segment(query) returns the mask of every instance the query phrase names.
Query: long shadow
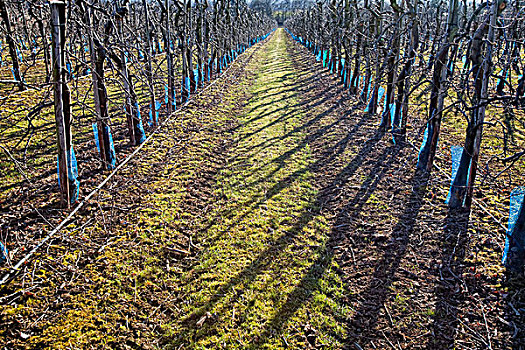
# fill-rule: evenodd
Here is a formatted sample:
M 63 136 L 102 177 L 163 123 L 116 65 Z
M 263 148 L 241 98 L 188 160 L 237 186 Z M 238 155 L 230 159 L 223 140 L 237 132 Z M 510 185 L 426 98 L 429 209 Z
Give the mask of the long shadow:
M 237 285 L 242 284 L 247 285 L 252 283 L 260 273 L 264 272 L 272 262 L 274 257 L 279 255 L 284 248 L 292 243 L 295 239 L 298 233 L 311 221 L 318 210 L 314 203 L 304 210 L 296 223 L 275 241 L 245 268 L 216 290 L 215 294 L 202 306 L 196 311 L 184 319 L 183 322 L 188 328 L 192 328 L 196 321 L 198 320 L 215 305 L 223 299 L 224 295 Z
M 271 115 L 281 113 L 279 112 L 287 110 L 289 111 L 279 116 L 281 117 L 275 119 L 263 126 L 253 131 L 244 134 L 237 142 L 241 142 L 247 139 L 254 135 L 259 133 L 277 124 L 285 121 L 295 117 L 296 110 L 289 106 L 284 106 L 276 110 L 271 110 L 265 113 L 260 114 L 257 118 L 258 120 Z M 284 99 L 291 99 L 291 97 Z
M 326 133 L 340 125 L 355 109 L 350 109 L 343 114 L 337 119 L 331 123 L 322 127 L 314 133 L 307 135 L 300 143 L 300 144 L 281 155 L 271 160 L 270 163 L 276 162 L 281 163 L 299 150 L 305 147 L 309 143 L 327 134 Z M 280 137 L 278 137 L 276 142 L 281 141 L 297 133 L 302 132 L 310 126 L 327 116 L 337 108 L 332 106 L 331 108 L 311 119 L 307 122 L 295 128 L 288 133 Z M 341 149 L 341 146 L 348 144 L 349 139 L 355 136 L 358 131 L 367 121 L 367 116 L 363 115 L 348 133 L 346 137 L 338 141 L 334 148 Z M 329 149 L 326 151 L 334 151 Z M 342 152 L 338 152 L 339 155 Z
M 314 75 L 310 75 L 306 78 L 303 78 L 295 76 L 296 83 L 291 87 L 287 89 L 281 90 L 280 91 L 268 94 L 269 91 L 277 89 L 278 88 L 267 88 L 263 90 L 258 91 L 258 94 L 249 99 L 248 98 L 248 103 L 256 100 L 260 100 L 260 97 L 263 96 L 266 98 L 274 97 L 281 94 L 285 94 L 289 92 L 292 92 L 303 89 L 314 81 L 320 78 Z M 267 106 L 272 104 L 272 102 L 268 102 L 254 108 L 247 112 L 251 112 L 257 108 Z M 304 73 L 303 75 L 308 75 L 308 73 Z
M 357 344 L 363 348 L 368 348 L 369 342 L 376 338 L 375 329 L 379 315 L 384 303 L 390 294 L 390 288 L 394 280 L 394 277 L 406 252 L 416 220 L 420 210 L 424 203 L 423 199 L 426 192 L 428 180 L 428 174 L 416 171 L 409 182 L 413 189 L 409 197 L 404 204 L 405 209 L 393 230 L 391 241 L 387 243 L 382 257 L 377 263 L 370 283 L 366 289 L 359 295 L 359 299 L 366 301 L 361 303 L 359 308 L 355 312 L 354 317 L 349 321 L 347 326 L 348 332 L 348 337 L 345 342 L 346 346 L 349 348 Z
M 268 200 L 290 185 L 293 181 L 311 169 L 321 168 L 323 164 L 327 164 L 341 154 L 355 135 L 367 121 L 367 115 L 362 115 L 358 122 L 352 126 L 345 137 L 341 139 L 333 146 L 324 150 L 330 155 L 322 161 L 318 160 L 310 166 L 298 170 L 276 184 L 268 191 L 266 196 L 258 200 L 254 198 L 247 202 L 240 203 L 237 207 L 231 208 L 222 212 L 221 218 L 230 216 L 242 207 L 244 212 L 243 215 L 236 217 L 235 223 L 226 227 L 222 232 L 226 232 L 230 230 L 240 221 L 248 216 L 252 212 L 262 205 Z M 293 149 L 288 151 L 272 160 L 271 162 L 279 163 L 281 169 L 285 164 L 285 159 L 290 158 L 292 154 L 321 137 L 329 130 L 343 122 L 352 111 L 351 109 L 335 121 L 323 127 L 313 134 L 307 135 L 301 143 Z M 317 115 L 300 126 L 296 128 L 287 134 L 277 139 L 282 140 L 313 125 L 324 117 L 325 112 L 323 115 Z M 380 139 L 383 134 L 379 132 L 364 144 L 372 144 Z M 208 231 L 220 218 L 213 218 L 203 229 L 204 232 Z M 364 156 L 370 149 L 368 148 L 360 152 L 358 156 Z M 260 179 L 249 184 L 253 186 L 263 181 L 264 179 Z M 277 169 L 271 172 L 274 174 L 280 169 Z M 207 242 L 214 242 L 213 238 Z M 245 206 L 250 206 L 247 210 Z M 271 174 L 265 178 L 271 177 Z
M 291 88 L 270 94 L 266 94 L 270 91 L 276 89 L 271 87 L 266 89 L 258 91 L 257 96 L 254 96 L 247 101 L 259 100 L 261 95 L 265 95 L 265 97 L 272 97 L 278 95 L 283 92 L 286 93 L 286 92 L 295 91 L 305 88 L 311 84 L 317 82 L 322 79 L 316 71 L 313 75 L 310 69 L 307 69 L 305 73 L 302 73 L 299 77 L 295 76 L 296 83 Z M 325 88 L 325 92 L 329 92 L 330 94 L 334 94 L 341 90 L 345 89 L 339 85 L 335 85 L 333 86 L 328 86 Z M 292 59 L 294 62 L 298 62 L 297 53 L 292 52 L 291 55 L 293 55 Z M 268 105 L 273 102 L 269 102 L 264 104 L 256 107 L 263 107 Z M 338 90 L 333 90 L 335 88 Z
M 506 312 L 505 319 L 508 325 L 507 329 L 509 336 L 509 344 L 505 344 L 509 349 L 516 350 L 525 350 L 525 276 L 519 276 L 515 274 L 507 272 L 505 285 L 508 289 L 508 294 L 506 298 Z
M 226 283 L 219 287 L 214 295 L 201 307 L 195 312 L 187 317 L 184 321 L 188 326 L 192 323 L 199 319 L 207 312 L 212 309 L 215 304 L 222 300 L 223 296 L 234 287 L 242 283 L 247 284 L 252 283 L 259 274 L 265 271 L 265 268 L 274 260 L 269 257 L 275 257 L 287 246 L 292 243 L 297 235 L 319 212 L 320 208 L 320 204 L 324 201 L 324 197 L 319 197 L 305 210 L 302 213 L 296 224 L 282 235 L 269 247 L 264 251 L 251 263 Z M 372 148 L 385 133 L 378 131 L 363 147 L 359 153 L 352 160 L 342 173 L 346 177 L 350 177 L 359 167 L 365 159 L 364 155 L 369 153 Z M 276 184 L 269 192 L 274 195 L 285 187 L 291 184 L 290 178 L 297 177 L 299 173 L 303 173 L 310 170 L 315 171 L 323 168 L 336 157 L 336 153 L 330 158 L 324 159 L 320 159 L 310 166 L 298 170 L 285 179 Z M 333 180 L 332 184 L 337 184 L 342 180 L 341 176 Z M 267 200 L 266 198 L 257 203 L 260 205 Z M 325 187 L 330 189 L 333 185 L 329 185 Z M 269 263 L 264 261 L 269 259 Z
M 308 107 L 308 109 L 314 108 L 322 104 L 332 97 L 328 94 L 330 89 L 326 88 L 325 90 L 319 93 L 319 95 L 324 96 L 321 100 L 318 96 L 309 100 L 305 100 L 301 102 L 295 104 L 291 106 L 282 107 L 291 110 L 287 113 L 290 114 L 298 110 L 299 108 Z M 277 111 L 271 111 L 252 118 L 249 120 L 231 129 L 233 132 L 239 128 L 247 125 L 263 118 L 271 114 L 273 114 Z M 260 105 L 253 109 L 247 113 L 252 113 L 256 110 L 267 106 L 272 104 L 274 102 Z M 291 99 L 295 97 L 295 94 L 286 99 Z M 251 147 L 254 148 L 259 147 L 259 145 Z M 310 105 L 308 105 L 314 101 L 316 102 Z M 243 136 L 242 140 L 247 138 Z M 267 98 L 267 96 L 263 96 L 263 98 Z
M 344 91 L 344 88 L 339 86 L 325 86 L 324 90 L 320 91 L 313 97 L 309 99 L 304 99 L 300 102 L 292 106 L 286 107 L 292 109 L 305 108 L 309 110 L 322 104 L 334 96 Z M 309 68 L 303 75 L 309 77 L 305 79 L 297 78 L 299 79 L 291 88 L 268 95 L 263 94 L 273 88 L 269 88 L 258 92 L 257 96 L 252 97 L 252 99 L 260 99 L 261 97 L 268 98 L 292 91 L 296 92 L 293 97 L 303 91 L 302 88 L 307 86 L 312 82 L 320 80 L 320 77 L 316 74 L 312 74 Z M 270 113 L 266 113 L 266 114 L 254 117 L 246 122 L 233 128 L 232 131 L 236 130 L 242 126 L 246 125 L 249 123 L 259 120 L 265 116 L 266 116 Z M 272 104 L 274 102 L 268 102 L 253 108 L 247 113 L 251 113 L 256 110 Z M 294 62 L 297 62 L 297 53 L 291 51 L 291 57 Z M 259 147 L 271 140 L 267 140 L 259 145 L 255 145 L 251 149 Z M 314 120 L 308 125 L 304 125 L 298 130 L 302 130 L 316 121 Z M 292 132 L 296 132 L 295 128 Z M 323 99 L 318 97 L 323 96 Z
M 272 198 L 289 186 L 297 179 L 309 171 L 316 171 L 328 165 L 344 152 L 348 144 L 353 138 L 354 135 L 367 120 L 367 118 L 364 114 L 359 121 L 348 134 L 333 146 L 324 151 L 330 155 L 327 157 L 320 158 L 309 166 L 297 170 L 280 181 L 270 188 L 263 197 L 258 200 L 254 198 L 242 203 L 242 207 L 247 207 L 242 215 L 236 217 L 235 222 L 225 227 L 222 232 L 228 232 L 251 213 L 256 210 L 268 200 Z M 272 176 L 281 168 L 285 165 L 285 159 L 291 158 L 291 155 L 297 152 L 308 144 L 314 141 L 325 134 L 327 130 L 339 124 L 346 117 L 344 115 L 334 122 L 322 128 L 312 135 L 307 135 L 303 141 L 293 149 L 276 158 L 274 162 L 281 164 L 266 177 L 255 181 L 249 184 L 249 186 L 254 186 L 259 183 Z M 383 132 L 377 131 L 370 139 L 366 141 L 354 160 L 358 160 L 360 165 L 375 143 L 383 137 Z M 234 208 L 222 214 L 228 215 L 238 210 L 238 208 Z M 356 164 L 353 160 L 350 165 Z M 357 170 L 357 167 L 352 170 Z
M 287 187 L 297 178 L 305 173 L 309 169 L 302 169 L 280 181 L 268 191 L 268 195 L 258 200 L 254 198 L 247 202 L 240 203 L 237 207 L 228 209 L 222 212 L 222 218 L 229 217 L 235 212 L 242 208 L 243 214 L 234 221 L 237 222 L 245 218 L 252 212 L 263 204 L 267 200 L 274 196 Z M 321 128 L 315 132 L 307 134 L 297 147 L 277 157 L 271 161 L 280 165 L 268 176 L 249 185 L 254 186 L 270 177 L 285 165 L 285 160 L 289 158 L 308 144 L 325 135 L 330 129 L 334 129 L 352 114 L 355 108 L 351 108 L 343 113 L 337 120 Z M 249 152 L 262 147 L 268 147 L 277 142 L 283 142 L 289 137 L 301 132 L 308 131 L 321 121 L 325 117 L 336 111 L 343 99 L 338 99 L 338 102 L 333 104 L 330 108 L 322 113 L 318 114 L 304 122 L 299 126 L 295 127 L 285 135 L 273 137 L 245 150 Z M 333 86 L 323 86 L 324 90 L 307 99 L 303 97 L 302 101 L 288 108 L 294 110 L 298 108 L 306 108 L 310 110 L 324 103 L 343 91 L 343 88 L 336 88 L 334 91 Z M 343 152 L 347 144 L 360 128 L 366 123 L 368 116 L 363 113 L 359 120 L 347 134 L 347 136 L 341 140 L 332 148 L 327 150 L 330 161 Z M 208 231 L 212 226 L 216 224 L 219 218 L 212 218 L 203 229 L 204 232 Z M 296 64 L 302 62 L 295 56 L 298 56 L 297 52 L 291 51 L 291 58 Z M 232 229 L 236 223 L 232 223 L 221 232 L 226 232 Z M 310 74 L 312 68 L 308 66 L 304 75 Z M 262 117 L 258 116 L 248 121 L 247 123 L 252 122 Z M 316 74 L 310 77 L 314 80 L 320 80 Z M 216 239 L 208 238 L 207 243 L 213 243 Z M 232 132 L 240 126 L 237 126 L 229 131 Z M 293 86 L 289 90 L 296 90 Z M 238 157 L 230 161 L 235 162 Z M 261 105 L 256 108 L 260 108 L 265 105 Z M 311 166 L 315 167 L 316 163 Z M 374 139 L 378 135 L 374 135 Z
M 246 267 L 214 290 L 214 294 L 207 299 L 197 310 L 185 318 L 182 322 L 185 327 L 193 330 L 195 322 L 208 312 L 212 310 L 215 305 L 222 302 L 226 302 L 225 297 L 231 290 L 241 285 L 245 287 L 253 283 L 258 276 L 272 267 L 276 257 L 298 238 L 298 235 L 303 229 L 320 211 L 327 197 L 323 194 L 317 197 L 301 214 L 294 225 L 275 240 Z M 321 156 L 313 163 L 296 171 L 277 183 L 258 201 L 252 200 L 248 205 L 252 211 L 281 191 L 291 185 L 293 181 L 309 170 L 317 174 L 336 159 L 347 147 L 348 143 L 352 140 L 354 135 L 366 121 L 367 116 L 362 115 L 360 120 L 353 126 L 352 130 L 330 147 L 323 147 Z M 327 190 L 333 188 L 353 175 L 366 159 L 368 154 L 382 137 L 384 133 L 377 131 L 367 142 L 355 141 L 358 151 L 355 156 L 343 170 L 339 176 L 335 176 L 332 182 L 325 187 Z M 301 143 L 303 146 L 325 135 L 328 130 L 334 128 L 347 118 L 349 111 L 335 121 L 326 126 L 322 126 L 315 132 L 309 132 Z M 364 203 L 376 187 L 378 177 L 370 176 L 363 186 L 367 189 L 367 193 L 360 193 L 353 204 Z M 325 116 L 333 112 L 336 107 L 332 107 L 321 115 L 317 115 L 281 138 L 282 139 L 307 129 Z M 391 152 L 385 152 L 385 156 L 380 158 L 371 169 L 381 169 L 383 165 L 389 165 L 395 157 L 388 158 Z M 281 165 L 302 147 L 298 146 L 273 160 Z M 319 105 L 328 100 L 331 96 L 327 92 L 323 100 L 319 101 L 319 94 L 307 102 L 303 102 L 299 105 L 311 104 L 314 100 Z M 236 224 L 243 219 L 236 216 Z M 263 147 L 266 143 L 262 143 L 257 147 Z M 375 175 L 377 170 L 372 170 Z M 241 205 L 246 206 L 246 202 Z
M 280 142 L 287 138 L 305 130 L 314 125 L 324 117 L 326 117 L 330 112 L 335 110 L 337 108 L 333 107 L 326 111 L 315 116 L 299 126 L 295 127 L 287 133 L 281 136 L 275 136 L 267 139 L 257 144 L 247 148 L 247 151 L 251 151 L 255 149 L 260 148 L 264 146 L 269 147 L 273 145 L 278 142 Z M 342 120 L 344 117 L 348 117 L 351 113 L 355 111 L 355 108 L 351 108 L 346 112 L 345 112 L 343 117 L 339 118 L 338 122 Z M 314 108 L 326 101 L 319 101 L 314 104 L 307 107 L 310 108 Z M 297 106 L 302 106 L 307 104 L 300 104 Z M 334 126 L 333 122 L 330 127 Z M 323 128 L 326 130 L 329 128 Z
M 272 163 L 278 163 L 280 166 L 270 173 L 268 177 L 272 176 L 284 166 L 286 161 L 309 144 L 323 136 L 329 131 L 335 128 L 345 120 L 354 110 L 350 109 L 333 122 L 321 128 L 314 133 L 305 136 L 298 145 L 264 164 L 262 166 L 267 166 Z M 331 108 L 322 113 L 319 114 L 299 126 L 293 128 L 291 131 L 284 135 L 272 138 L 273 142 L 269 144 L 260 143 L 258 146 L 260 148 L 259 152 L 272 145 L 278 142 L 282 142 L 295 134 L 302 132 L 310 126 L 321 120 L 333 112 L 337 107 L 331 107 Z M 346 145 L 359 129 L 367 120 L 366 116 L 362 115 L 358 123 L 354 125 L 345 138 L 339 140 L 333 148 L 326 151 L 333 151 L 336 149 L 343 150 L 342 145 Z M 247 151 L 252 151 L 255 147 L 247 149 Z M 249 185 L 254 186 L 258 181 Z M 337 154 L 342 153 L 339 150 Z
M 465 299 L 465 295 L 461 292 L 464 281 L 458 277 L 463 275 L 465 253 L 468 245 L 467 228 L 468 230 L 469 211 L 461 210 L 449 210 L 446 218 L 442 236 L 440 240 L 441 244 L 442 258 L 439 269 L 435 274 L 440 276 L 440 280 L 436 287 L 436 292 L 437 302 L 434 314 L 432 327 L 434 336 L 427 345 L 427 349 L 431 350 L 446 349 L 454 348 L 456 335 L 459 324 L 458 316 L 458 312 Z
M 339 108 L 339 106 L 333 106 L 326 111 L 317 115 L 299 126 L 295 127 L 289 132 L 282 136 L 278 136 L 270 138 L 256 145 L 250 147 L 248 150 L 252 150 L 264 146 L 269 146 L 273 145 L 277 141 L 279 141 L 294 134 L 305 130 L 312 126 L 321 119 Z M 317 98 L 313 98 L 296 104 L 287 108 L 294 108 L 294 110 L 301 108 L 309 110 L 313 109 L 321 105 L 327 101 L 332 97 L 325 94 L 325 91 L 319 94 L 326 96 L 321 99 Z M 357 108 L 353 107 L 345 112 L 345 117 L 349 116 Z M 271 145 L 267 143 L 272 142 Z
M 281 190 L 289 186 L 291 182 L 306 171 L 306 168 L 293 174 L 273 187 L 270 192 L 273 196 Z M 216 217 L 212 218 L 202 230 L 205 232 L 209 230 L 212 226 L 216 224 L 219 219 L 224 218 L 224 214 L 227 218 L 238 209 L 234 208 L 222 212 L 221 218 Z M 281 140 L 283 140 L 303 130 L 305 126 L 303 123 L 302 127 L 296 128 L 290 132 L 283 136 L 277 137 Z M 238 125 L 228 130 L 229 133 L 233 132 L 240 127 L 248 123 L 253 122 L 264 117 L 264 115 L 260 115 L 251 119 L 245 123 Z M 283 107 L 277 111 L 288 108 L 293 110 L 287 114 L 291 113 L 296 109 L 293 109 L 304 105 L 304 102 L 290 107 Z M 321 116 L 317 115 L 313 120 L 309 120 L 307 124 L 311 125 L 327 114 L 326 113 Z M 247 205 L 251 205 L 256 202 L 255 198 L 248 203 L 239 204 L 239 208 Z M 318 100 L 317 101 L 316 105 L 323 103 L 326 99 L 326 98 L 319 102 L 319 98 L 317 96 L 312 98 L 312 101 Z M 262 199 L 252 207 L 257 209 L 266 199 Z M 264 146 L 264 142 L 256 146 L 251 148 L 247 151 L 253 150 L 255 148 Z M 257 106 L 257 108 L 252 110 L 260 109 L 270 104 L 271 103 Z M 296 83 L 289 90 L 291 91 L 296 90 Z M 215 240 L 207 238 L 207 243 L 213 242 Z M 288 153 L 288 157 L 292 155 L 292 153 Z M 239 157 L 237 157 L 230 161 L 234 161 Z M 249 214 L 249 210 L 245 215 L 245 216 Z M 329 91 L 328 87 L 325 92 Z M 258 98 L 262 97 L 258 94 Z M 272 110 L 272 114 L 276 112 Z M 265 179 L 261 179 L 262 182 Z M 306 145 L 304 142 L 303 146 Z M 309 73 L 304 73 L 305 75 Z
M 237 216 L 235 222 L 225 227 L 221 232 L 228 232 L 240 221 L 247 217 L 250 213 L 257 209 L 267 201 L 292 184 L 294 180 L 305 174 L 310 169 L 306 167 L 296 171 L 280 181 L 267 191 L 266 195 L 258 200 L 254 197 L 247 202 L 239 203 L 239 207 L 233 208 L 223 212 L 222 214 L 228 216 L 237 211 L 242 205 L 244 213 L 240 216 Z M 337 120 L 320 128 L 316 132 L 308 134 L 304 138 L 297 146 L 263 165 L 264 167 L 270 163 L 275 163 L 280 164 L 270 174 L 251 183 L 247 186 L 255 186 L 271 177 L 286 165 L 286 160 L 309 144 L 324 136 L 330 130 L 335 128 L 344 121 L 353 113 L 354 109 L 352 108 L 340 116 Z M 363 125 L 367 122 L 369 116 L 362 114 L 359 120 L 352 128 L 345 137 L 338 141 L 335 146 L 326 150 L 329 156 L 323 159 L 323 163 L 327 164 L 343 152 L 349 142 Z M 277 138 L 276 142 L 283 141 L 287 138 L 304 131 L 308 129 L 339 108 L 339 106 L 335 105 L 298 126 L 286 134 Z M 324 103 L 330 97 L 326 97 L 321 100 L 316 102 L 314 106 Z M 376 141 L 383 136 L 377 132 L 372 138 Z M 205 229 L 209 229 L 216 221 L 212 219 Z M 315 168 L 319 166 L 319 160 L 310 167 Z M 297 104 L 300 105 L 308 104 L 309 101 Z M 261 147 L 265 144 L 262 143 L 257 146 Z M 246 151 L 252 151 L 256 146 Z M 317 99 L 312 97 L 312 101 Z M 362 156 L 367 155 L 363 152 Z
M 266 140 L 256 145 L 249 147 L 246 151 L 252 151 L 258 148 L 269 147 L 275 144 L 275 143 L 284 141 L 285 139 L 303 131 L 307 130 L 325 117 L 336 111 L 340 107 L 336 105 L 319 114 L 298 126 L 295 127 L 290 131 L 284 135 L 280 136 L 276 136 Z M 312 135 L 312 134 L 307 135 L 301 143 L 293 149 L 288 151 L 284 154 L 279 156 L 275 159 L 265 164 L 266 165 L 273 162 L 281 162 L 286 158 L 288 158 L 298 150 L 303 148 L 307 144 L 320 137 L 343 121 L 355 111 L 355 108 L 351 108 L 345 112 L 335 121 L 328 125 L 321 128 Z M 293 110 L 287 113 L 287 115 L 294 112 L 296 108 L 307 106 L 309 110 L 325 102 L 330 97 L 326 97 L 321 100 L 314 98 L 299 103 L 289 108 L 294 108 Z M 354 134 L 357 130 L 365 121 L 366 115 L 361 115 L 361 118 L 357 124 L 348 134 L 350 135 Z M 313 104 L 308 104 L 314 100 L 318 100 Z
M 250 348 L 256 349 L 275 331 L 281 330 L 289 320 L 320 288 L 320 281 L 325 272 L 331 265 L 333 257 L 333 247 L 339 244 L 343 237 L 339 229 L 351 216 L 356 216 L 377 188 L 385 173 L 390 169 L 402 147 L 394 145 L 385 150 L 379 159 L 370 166 L 370 172 L 351 201 L 340 210 L 333 225 L 328 240 L 324 246 L 313 252 L 320 257 L 312 264 L 299 283 L 289 295 L 286 300 L 265 327 L 258 339 Z M 348 182 L 349 178 L 353 175 L 362 162 L 355 158 L 354 160 L 338 174 L 328 186 L 324 187 L 316 201 L 316 207 L 322 207 L 333 200 L 332 190 L 337 186 Z M 370 151 L 377 144 L 378 138 L 373 138 L 365 150 Z M 334 202 L 331 206 L 338 206 Z

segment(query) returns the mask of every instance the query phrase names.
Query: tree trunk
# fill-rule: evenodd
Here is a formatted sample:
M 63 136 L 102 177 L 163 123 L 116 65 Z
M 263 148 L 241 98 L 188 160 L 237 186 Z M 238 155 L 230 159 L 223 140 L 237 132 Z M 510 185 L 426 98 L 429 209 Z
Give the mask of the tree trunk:
M 26 90 L 25 89 L 21 75 L 14 36 L 14 31 L 11 25 L 11 23 L 5 0 L 0 0 L 0 15 L 4 23 L 6 31 L 6 41 L 8 45 L 9 50 L 9 54 L 12 62 L 12 70 L 14 79 L 19 82 L 18 87 L 20 91 Z
M 128 132 L 131 144 L 136 145 L 142 143 L 144 139 L 144 135 L 141 127 L 140 112 L 135 93 L 127 65 L 127 55 L 126 50 L 121 49 L 120 58 L 120 69 L 125 97 L 125 110 L 128 127 Z M 124 16 L 127 11 L 123 8 L 117 8 L 115 17 L 121 45 L 124 47 L 124 35 L 123 26 Z
M 165 0 L 165 8 L 166 12 L 165 23 L 165 48 L 167 64 L 167 90 L 168 94 L 167 103 L 167 112 L 169 116 L 175 111 L 176 107 L 176 102 L 174 90 L 174 71 L 173 56 L 171 44 L 171 15 L 170 2 L 169 0 Z
M 410 94 L 410 80 L 412 72 L 412 67 L 415 60 L 417 50 L 419 43 L 419 37 L 416 8 L 414 7 L 410 9 L 411 12 L 409 29 L 410 37 L 406 47 L 405 58 L 405 63 L 398 79 L 398 91 L 394 118 L 393 133 L 399 133 L 402 137 L 406 134 L 406 129 L 408 113 L 408 106 Z M 416 6 L 418 4 L 412 4 Z
M 447 34 L 440 50 L 435 59 L 432 83 L 432 88 L 429 107 L 429 112 L 426 130 L 427 137 L 420 150 L 418 162 L 418 168 L 431 173 L 437 147 L 440 130 L 444 101 L 446 94 L 447 71 L 449 48 L 455 37 L 457 31 L 458 11 L 458 0 L 449 0 L 449 10 L 447 22 Z
M 99 152 L 103 167 L 107 169 L 113 169 L 115 165 L 115 155 L 114 150 L 111 145 L 111 139 L 110 128 L 108 124 L 109 117 L 108 112 L 108 106 L 107 93 L 104 76 L 104 62 L 106 58 L 106 51 L 102 44 L 97 41 L 98 45 L 95 44 L 92 31 L 92 11 L 88 6 L 84 6 L 84 23 L 86 23 L 87 37 L 91 61 L 91 68 L 96 115 L 97 133 L 99 148 Z
M 155 128 L 158 125 L 156 104 L 155 91 L 153 80 L 153 73 L 152 64 L 153 56 L 152 45 L 152 41 L 150 29 L 150 23 L 148 5 L 146 0 L 143 0 L 142 3 L 144 9 L 145 25 L 146 34 L 145 47 L 146 72 L 148 84 L 148 89 L 150 96 L 150 110 L 152 123 Z
M 70 180 L 69 173 L 71 157 L 69 155 L 71 151 L 71 127 L 70 110 L 69 93 L 65 79 L 65 71 L 64 67 L 65 61 L 64 53 L 65 39 L 65 28 L 66 24 L 65 15 L 66 4 L 64 1 L 52 0 L 49 4 L 51 11 L 51 23 L 53 68 L 54 103 L 55 109 L 55 118 L 57 130 L 58 166 L 61 200 L 61 206 L 65 208 L 69 208 L 73 198 L 70 191 L 75 187 Z
M 498 16 L 507 4 L 501 0 L 493 3 L 490 13 L 486 20 L 477 30 L 472 41 L 470 56 L 473 65 L 472 72 L 475 83 L 475 94 L 473 100 L 474 108 L 467 129 L 464 148 L 458 171 L 452 185 L 449 206 L 452 208 L 471 207 L 472 198 L 481 144 L 484 119 L 488 96 L 488 87 L 489 81 L 493 68 L 492 60 L 496 21 Z M 482 52 L 483 38 L 487 32 L 486 49 L 484 57 Z

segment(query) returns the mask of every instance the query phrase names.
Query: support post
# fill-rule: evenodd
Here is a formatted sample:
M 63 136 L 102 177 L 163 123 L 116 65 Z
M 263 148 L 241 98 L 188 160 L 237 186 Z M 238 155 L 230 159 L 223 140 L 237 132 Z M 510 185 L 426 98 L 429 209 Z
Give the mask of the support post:
M 58 168 L 61 199 L 61 206 L 69 209 L 71 200 L 70 191 L 70 182 L 68 177 L 68 173 L 70 157 L 67 156 L 71 149 L 71 140 L 69 92 L 67 88 L 65 77 L 65 54 L 64 56 L 66 16 L 65 12 L 66 8 L 66 3 L 61 0 L 52 0 L 49 4 L 51 12 L 52 57 L 54 96 L 55 118 L 57 130 Z

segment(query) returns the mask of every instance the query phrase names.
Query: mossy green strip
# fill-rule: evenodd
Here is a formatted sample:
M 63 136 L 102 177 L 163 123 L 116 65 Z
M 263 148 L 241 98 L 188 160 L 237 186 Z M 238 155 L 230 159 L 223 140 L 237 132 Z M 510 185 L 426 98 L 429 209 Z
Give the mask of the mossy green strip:
M 317 265 L 323 258 L 330 229 L 328 223 L 315 206 L 317 194 L 314 175 L 308 167 L 315 161 L 307 144 L 303 142 L 306 134 L 290 131 L 301 126 L 306 118 L 293 88 L 297 74 L 286 47 L 290 44 L 283 31 L 278 31 L 260 53 L 250 68 L 256 72 L 256 77 L 250 89 L 251 98 L 245 107 L 235 146 L 225 169 L 221 173 L 216 189 L 224 196 L 216 210 L 208 219 L 212 225 L 199 235 L 206 247 L 194 269 L 184 275 L 181 289 L 185 302 L 181 307 L 183 318 L 172 322 L 165 328 L 176 347 L 183 344 L 196 348 L 283 348 L 287 346 L 305 349 L 310 327 L 315 329 L 315 343 L 338 348 L 334 335 L 342 336 L 343 328 L 334 318 L 337 306 L 335 301 L 342 293 L 341 283 L 329 267 L 320 280 L 314 270 L 323 271 Z

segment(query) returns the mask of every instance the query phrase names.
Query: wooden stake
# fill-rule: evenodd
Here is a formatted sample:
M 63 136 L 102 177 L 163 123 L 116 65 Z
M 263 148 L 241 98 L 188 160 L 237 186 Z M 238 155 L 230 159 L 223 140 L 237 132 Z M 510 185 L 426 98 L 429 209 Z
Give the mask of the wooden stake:
M 49 4 L 51 12 L 51 22 L 52 48 L 54 98 L 56 127 L 57 127 L 57 140 L 61 202 L 62 207 L 70 209 L 70 198 L 68 174 L 68 164 L 67 153 L 71 146 L 71 139 L 70 120 L 65 117 L 70 113 L 65 113 L 64 108 L 70 107 L 68 103 L 64 106 L 64 99 L 68 97 L 64 95 L 65 76 L 64 75 L 65 57 L 64 53 L 65 23 L 65 16 L 66 2 L 59 0 L 52 0 Z

